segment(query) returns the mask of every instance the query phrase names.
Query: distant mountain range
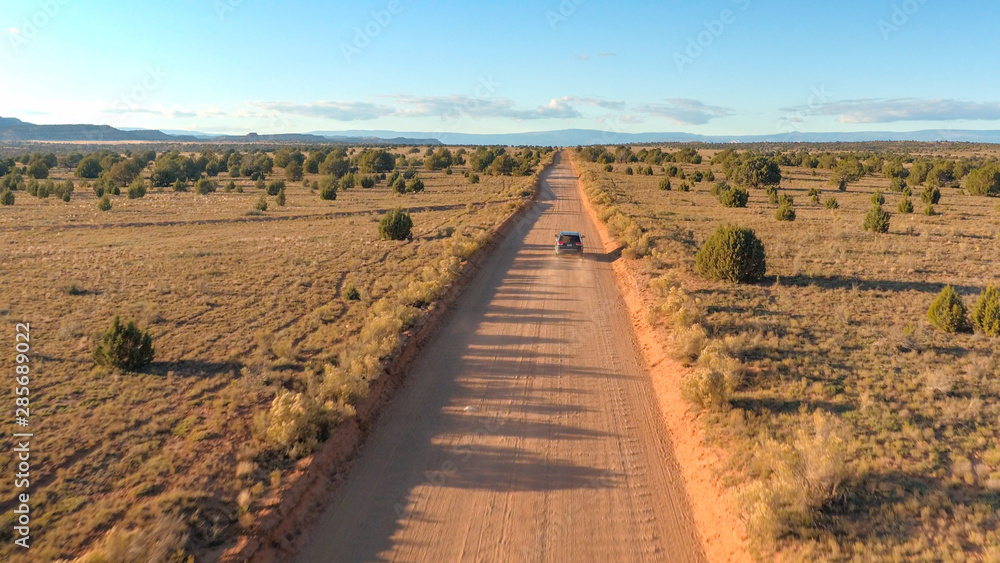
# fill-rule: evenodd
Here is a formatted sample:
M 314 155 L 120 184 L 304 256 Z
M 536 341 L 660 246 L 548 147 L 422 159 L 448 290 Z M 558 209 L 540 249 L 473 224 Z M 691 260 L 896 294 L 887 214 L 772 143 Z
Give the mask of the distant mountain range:
M 890 141 L 1000 143 L 1000 131 L 980 130 L 928 130 L 909 132 L 786 133 L 765 135 L 708 136 L 679 132 L 624 133 L 582 129 L 500 134 L 477 134 L 442 132 L 404 132 L 380 130 L 315 131 L 307 133 L 224 135 L 192 131 L 129 129 L 120 129 L 104 125 L 69 124 L 65 125 L 36 125 L 13 118 L 0 118 L 0 141 L 25 141 L 90 142 L 115 141 L 179 142 L 262 142 L 310 144 L 315 143 L 383 144 L 406 145 L 522 145 L 559 146 L 631 144 L 669 142 L 732 143 L 813 143 Z

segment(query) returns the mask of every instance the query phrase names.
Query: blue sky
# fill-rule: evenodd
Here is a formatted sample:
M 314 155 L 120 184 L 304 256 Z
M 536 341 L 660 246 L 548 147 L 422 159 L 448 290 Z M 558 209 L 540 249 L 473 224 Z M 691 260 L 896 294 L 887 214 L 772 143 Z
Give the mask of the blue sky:
M 459 3 L 430 0 L 319 1 L 189 0 L 162 2 L 59 0 L 5 0 L 0 19 L 0 115 L 40 123 L 88 122 L 125 127 L 268 133 L 367 129 L 378 130 L 491 133 L 587 128 L 629 132 L 678 131 L 706 134 L 766 134 L 791 131 L 1000 129 L 1000 44 L 993 40 L 1000 10 L 996 3 L 947 3 L 940 0 L 809 2 L 749 0 L 715 0 L 703 2 L 552 0 Z

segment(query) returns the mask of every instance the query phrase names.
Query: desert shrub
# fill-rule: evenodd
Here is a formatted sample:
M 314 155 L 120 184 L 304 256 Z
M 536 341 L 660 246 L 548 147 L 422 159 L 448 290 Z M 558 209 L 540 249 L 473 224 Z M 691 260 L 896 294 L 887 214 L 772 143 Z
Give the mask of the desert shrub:
M 933 216 L 937 214 L 932 203 L 927 203 L 924 210 L 924 215 L 929 216 Z
M 771 185 L 766 187 L 766 195 L 768 196 L 768 200 L 770 204 L 775 205 L 779 204 L 779 193 L 776 185 Z
M 974 327 L 983 333 L 989 336 L 1000 336 L 1000 288 L 993 286 L 988 286 L 980 296 L 974 309 L 972 315 L 972 323 Z
M 626 175 L 633 175 L 634 173 L 634 171 L 632 167 L 630 166 L 628 167 L 626 167 L 625 172 Z
M 127 195 L 129 199 L 136 199 L 141 198 L 145 196 L 147 192 L 147 188 L 144 180 L 140 179 L 137 179 L 130 184 L 127 191 Z
M 722 409 L 728 402 L 728 395 L 724 378 L 721 373 L 708 369 L 698 369 L 693 373 L 683 378 L 681 382 L 681 392 L 683 398 L 700 409 Z
M 331 201 L 336 200 L 338 188 L 337 180 L 331 176 L 324 176 L 319 182 L 319 195 L 321 199 Z
M 870 201 L 874 204 L 881 205 L 885 205 L 885 198 L 880 190 L 876 190 L 876 192 L 872 196 Z
M 811 202 L 816 205 L 820 204 L 821 189 L 816 188 L 810 188 L 808 192 L 808 197 L 810 197 Z
M 921 193 L 921 201 L 927 204 L 933 204 L 935 205 L 939 203 L 941 198 L 941 193 L 939 187 L 927 186 Z
M 970 195 L 985 196 L 1000 196 L 1000 169 L 995 165 L 991 165 L 974 170 L 969 173 L 966 184 L 966 189 Z
M 889 229 L 890 218 L 890 214 L 883 209 L 881 205 L 875 203 L 868 211 L 864 220 L 863 225 L 864 230 L 876 233 L 887 233 Z
M 360 292 L 353 283 L 347 284 L 342 292 L 342 298 L 345 300 L 355 301 L 360 300 Z
M 833 210 L 839 209 L 839 203 L 836 198 L 831 196 L 824 201 L 825 208 Z
M 612 164 L 606 164 L 604 168 L 606 172 L 613 172 L 614 168 Z
M 373 188 L 376 184 L 376 176 L 366 176 L 361 179 L 360 184 L 363 189 L 369 189 Z
M 718 197 L 723 206 L 729 208 L 746 208 L 749 197 L 749 193 L 746 189 L 739 187 L 735 187 L 730 189 L 721 191 Z
M 686 182 L 682 182 L 679 188 L 680 191 L 685 192 L 689 192 L 691 188 L 691 186 Z
M 671 182 L 669 178 L 663 178 L 659 184 L 659 189 L 663 191 L 671 191 L 672 187 Z
M 350 372 L 328 364 L 324 368 L 324 376 L 320 392 L 324 399 L 333 400 L 346 405 L 356 405 L 367 396 L 369 389 L 368 381 L 359 374 Z
M 275 180 L 268 183 L 266 189 L 266 193 L 271 196 L 276 196 L 279 192 L 285 188 L 285 182 L 282 180 Z
M 14 205 L 15 201 L 15 195 L 9 188 L 4 190 L 0 196 L 0 205 L 9 206 Z
M 775 218 L 779 221 L 794 221 L 796 217 L 796 211 L 795 213 L 793 198 L 790 196 L 784 194 L 780 196 L 778 207 L 775 214 Z
M 328 436 L 337 421 L 334 416 L 315 400 L 304 394 L 283 390 L 274 399 L 266 416 L 266 427 L 262 440 L 266 446 L 284 453 L 294 460 L 311 454 Z
M 74 563 L 144 562 L 167 562 L 188 560 L 184 549 L 189 539 L 188 525 L 181 515 L 165 514 L 151 524 L 135 529 L 127 529 L 117 525 L 111 528 L 92 549 L 74 561 Z
M 964 332 L 970 328 L 966 309 L 958 293 L 950 286 L 946 286 L 934 300 L 927 313 L 929 322 L 938 329 L 948 333 Z
M 406 191 L 410 193 L 418 193 L 424 190 L 425 186 L 422 180 L 415 176 L 406 186 Z
M 231 180 L 226 184 L 225 188 L 225 192 L 232 192 L 236 190 L 236 183 L 232 180 Z
M 216 182 L 207 178 L 201 178 L 196 181 L 194 185 L 194 189 L 195 193 L 201 195 L 205 195 L 216 192 L 217 187 Z
M 275 202 L 279 206 L 285 206 L 287 201 L 284 188 L 278 192 Z
M 122 324 L 119 317 L 115 316 L 110 326 L 100 337 L 97 345 L 93 353 L 93 359 L 98 365 L 109 366 L 130 371 L 137 371 L 152 362 L 154 355 L 151 335 L 147 332 L 142 331 L 131 321 L 126 325 Z
M 763 278 L 766 270 L 765 248 L 753 230 L 732 225 L 725 225 L 718 228 L 697 253 L 696 259 L 697 269 L 702 276 L 710 279 L 740 283 L 754 283 Z
M 255 210 L 261 212 L 265 212 L 268 208 L 268 204 L 266 198 L 262 195 L 258 201 L 255 206 Z
M 900 202 L 898 206 L 898 211 L 903 214 L 909 214 L 913 213 L 914 209 L 912 202 L 909 198 L 904 196 Z
M 477 173 L 473 173 L 469 175 L 468 180 L 470 184 L 478 184 L 480 181 L 480 177 Z
M 383 216 L 379 224 L 379 237 L 385 240 L 405 240 L 411 238 L 412 224 L 412 220 L 409 213 L 405 209 L 398 208 L 390 211 Z
M 671 351 L 671 356 L 687 365 L 697 360 L 707 343 L 707 333 L 703 326 L 699 324 L 695 324 L 688 327 L 675 327 L 673 334 L 673 339 Z
M 797 432 L 794 445 L 780 443 L 767 437 L 757 444 L 753 470 L 761 476 L 741 489 L 738 498 L 748 530 L 752 536 L 770 542 L 792 532 L 807 532 L 814 527 L 817 512 L 838 496 L 838 490 L 846 475 L 845 460 L 849 437 L 842 425 L 831 415 L 815 411 L 811 430 L 802 429 Z
M 187 183 L 179 179 L 177 179 L 173 184 L 172 188 L 174 192 L 187 192 L 188 188 Z
M 112 210 L 112 204 L 110 198 L 108 194 L 104 194 L 98 202 L 98 210 L 106 212 Z
M 842 191 L 843 192 L 847 190 L 848 183 L 847 180 L 841 179 L 836 183 L 838 191 Z
M 894 176 L 890 182 L 890 190 L 894 192 L 902 192 L 907 186 L 906 179 L 896 176 Z
M 716 340 L 708 344 L 698 357 L 698 364 L 701 368 L 723 375 L 726 391 L 729 395 L 736 391 L 742 384 L 745 372 L 744 365 L 737 358 L 733 357 L 730 351 L 722 341 Z

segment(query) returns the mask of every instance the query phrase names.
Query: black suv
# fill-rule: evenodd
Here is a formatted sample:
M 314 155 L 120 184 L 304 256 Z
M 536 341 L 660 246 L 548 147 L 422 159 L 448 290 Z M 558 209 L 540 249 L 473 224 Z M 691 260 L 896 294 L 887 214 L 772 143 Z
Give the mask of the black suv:
M 578 232 L 568 231 L 564 231 L 556 235 L 555 254 L 571 253 L 575 253 L 581 256 L 585 253 L 582 241 L 584 237 Z

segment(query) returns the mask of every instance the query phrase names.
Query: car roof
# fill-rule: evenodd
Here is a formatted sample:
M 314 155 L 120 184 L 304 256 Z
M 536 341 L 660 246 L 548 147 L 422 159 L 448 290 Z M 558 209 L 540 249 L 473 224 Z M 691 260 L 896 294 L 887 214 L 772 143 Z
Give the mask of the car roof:
M 580 234 L 579 232 L 573 231 L 564 231 L 560 232 L 560 235 L 574 235 L 579 236 Z

